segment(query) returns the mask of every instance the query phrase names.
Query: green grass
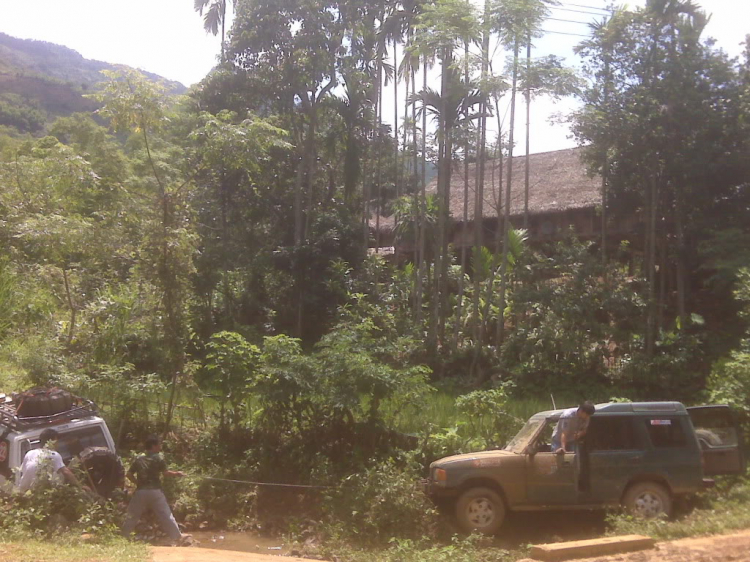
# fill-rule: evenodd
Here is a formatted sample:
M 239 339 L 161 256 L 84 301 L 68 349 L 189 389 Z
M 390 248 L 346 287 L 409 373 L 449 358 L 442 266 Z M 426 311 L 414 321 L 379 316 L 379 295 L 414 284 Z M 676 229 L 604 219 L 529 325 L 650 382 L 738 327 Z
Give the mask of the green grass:
M 408 406 L 397 412 L 393 404 L 384 404 L 383 411 L 387 418 L 393 419 L 396 429 L 405 433 L 419 433 L 429 426 L 440 428 L 447 428 L 456 426 L 462 418 L 456 407 L 456 401 L 457 395 L 441 391 L 428 395 L 425 405 Z M 542 398 L 524 398 L 520 399 L 511 399 L 502 413 L 515 419 L 519 428 L 529 417 L 538 412 L 552 409 L 551 399 Z M 575 406 L 574 400 L 557 400 L 558 408 Z
M 48 539 L 26 536 L 11 536 L 0 539 L 0 559 L 4 562 L 146 562 L 150 557 L 149 549 L 146 545 L 130 542 L 123 539 L 115 538 L 109 539 L 103 542 L 93 541 L 84 541 L 79 537 L 71 536 Z
M 323 553 L 329 558 L 337 559 L 343 562 L 513 562 L 529 555 L 527 549 L 505 550 L 494 545 L 493 540 L 475 535 L 464 538 L 454 537 L 450 544 L 435 545 L 432 541 L 393 540 L 390 546 L 384 549 L 359 550 L 342 547 L 328 549 Z

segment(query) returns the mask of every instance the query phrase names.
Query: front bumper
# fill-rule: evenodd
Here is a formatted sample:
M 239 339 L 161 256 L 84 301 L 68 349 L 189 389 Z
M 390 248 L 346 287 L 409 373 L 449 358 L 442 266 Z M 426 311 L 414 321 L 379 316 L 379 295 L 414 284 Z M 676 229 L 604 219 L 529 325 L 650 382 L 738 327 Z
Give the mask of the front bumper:
M 439 485 L 431 479 L 422 479 L 420 482 L 420 486 L 423 492 L 428 496 L 432 498 L 449 498 L 457 495 L 457 490 L 454 488 L 447 488 L 444 486 Z

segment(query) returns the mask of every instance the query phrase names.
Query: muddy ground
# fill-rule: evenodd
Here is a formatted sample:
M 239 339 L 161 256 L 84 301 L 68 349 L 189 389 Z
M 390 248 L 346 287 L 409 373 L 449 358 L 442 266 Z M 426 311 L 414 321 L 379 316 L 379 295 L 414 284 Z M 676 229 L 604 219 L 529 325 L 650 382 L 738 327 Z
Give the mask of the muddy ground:
M 750 530 L 734 534 L 699 538 L 684 539 L 670 542 L 658 543 L 655 549 L 633 553 L 581 559 L 577 562 L 750 562 Z M 304 559 L 253 553 L 248 553 L 202 548 L 153 547 L 153 562 L 304 562 Z

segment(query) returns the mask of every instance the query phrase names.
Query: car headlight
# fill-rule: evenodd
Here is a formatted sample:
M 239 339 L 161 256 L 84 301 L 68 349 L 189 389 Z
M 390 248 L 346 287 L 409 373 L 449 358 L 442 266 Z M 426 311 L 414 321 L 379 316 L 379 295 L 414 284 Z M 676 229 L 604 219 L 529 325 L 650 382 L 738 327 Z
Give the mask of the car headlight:
M 447 480 L 447 474 L 446 470 L 439 468 L 434 469 L 433 478 L 437 483 L 442 483 L 444 484 Z

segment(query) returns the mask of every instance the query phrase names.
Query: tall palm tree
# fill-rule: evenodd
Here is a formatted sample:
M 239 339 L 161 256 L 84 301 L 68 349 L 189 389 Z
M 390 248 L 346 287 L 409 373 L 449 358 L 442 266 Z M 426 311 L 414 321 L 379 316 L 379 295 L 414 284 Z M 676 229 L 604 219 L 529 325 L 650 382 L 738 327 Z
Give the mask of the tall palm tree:
M 501 260 L 501 273 L 499 297 L 499 311 L 500 316 L 497 327 L 497 345 L 498 351 L 503 342 L 504 336 L 504 320 L 502 316 L 505 306 L 505 296 L 507 285 L 507 260 L 509 245 L 511 190 L 513 171 L 513 158 L 516 96 L 518 83 L 519 65 L 519 53 L 521 47 L 539 33 L 542 21 L 546 18 L 548 11 L 546 0 L 498 0 L 495 11 L 495 24 L 500 34 L 501 40 L 505 46 L 513 48 L 512 79 L 508 151 L 508 160 L 505 198 L 504 199 L 504 217 L 502 222 L 503 234 L 503 256 Z
M 474 41 L 478 34 L 476 17 L 472 5 L 467 5 L 464 0 L 438 0 L 433 4 L 427 4 L 418 18 L 417 28 L 419 32 L 417 38 L 423 52 L 436 54 L 441 62 L 441 90 L 439 96 L 433 91 L 422 91 L 423 101 L 430 97 L 444 105 L 437 111 L 433 106 L 432 111 L 437 118 L 438 126 L 438 189 L 440 209 L 439 218 L 440 249 L 437 255 L 435 271 L 435 290 L 436 298 L 432 308 L 431 332 L 428 343 L 429 347 L 436 349 L 437 340 L 444 340 L 446 315 L 448 302 L 448 240 L 450 185 L 453 151 L 453 131 L 456 121 L 451 119 L 451 112 L 457 112 L 455 106 L 451 107 L 454 96 L 451 90 L 461 81 L 456 79 L 453 65 L 455 49 L 463 45 L 465 40 Z M 433 332 L 437 326 L 437 335 Z
M 221 31 L 221 61 L 225 63 L 225 40 L 226 38 L 225 31 L 227 8 L 228 0 L 194 0 L 194 10 L 200 14 L 204 19 L 204 28 L 207 33 L 211 33 L 215 36 Z

